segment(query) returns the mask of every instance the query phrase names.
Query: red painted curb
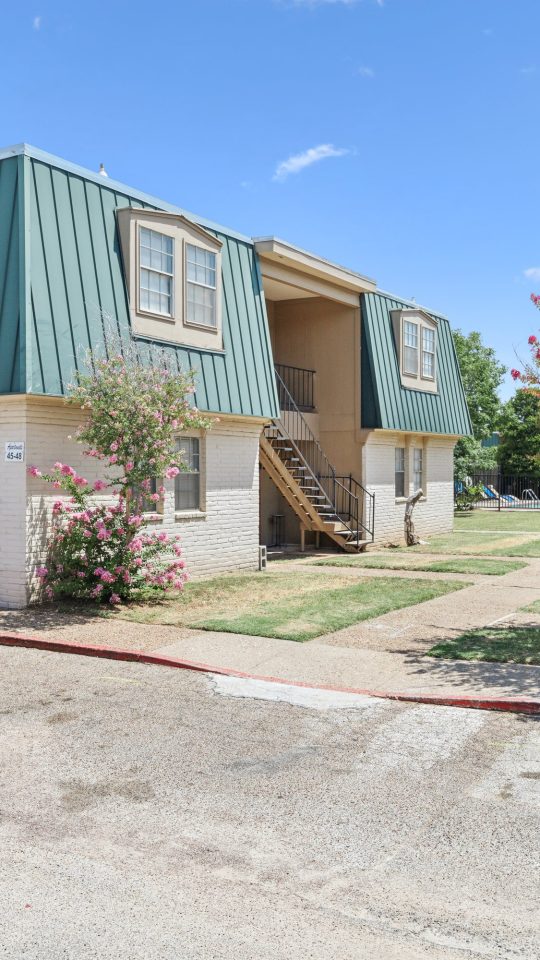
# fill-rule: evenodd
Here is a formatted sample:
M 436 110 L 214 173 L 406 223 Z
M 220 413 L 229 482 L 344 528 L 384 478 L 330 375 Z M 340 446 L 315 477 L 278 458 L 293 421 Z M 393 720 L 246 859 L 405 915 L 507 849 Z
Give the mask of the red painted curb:
M 0 646 L 12 646 L 92 657 L 156 665 L 226 676 L 231 676 L 311 689 L 353 694 L 405 702 L 461 708 L 509 712 L 532 715 L 540 715 L 540 700 L 531 700 L 519 698 L 472 697 L 449 696 L 425 694 L 412 694 L 328 685 L 320 685 L 270 676 L 256 675 L 233 669 L 214 666 L 204 663 L 159 655 L 154 655 L 140 651 L 94 645 L 72 643 L 63 641 L 52 641 L 21 635 L 23 634 L 0 634 Z

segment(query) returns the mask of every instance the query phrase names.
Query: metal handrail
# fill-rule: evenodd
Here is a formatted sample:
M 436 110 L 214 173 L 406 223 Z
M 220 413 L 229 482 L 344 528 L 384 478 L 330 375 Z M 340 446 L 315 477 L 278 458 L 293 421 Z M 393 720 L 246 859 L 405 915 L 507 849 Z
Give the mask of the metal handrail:
M 298 406 L 307 412 L 315 410 L 314 395 L 314 386 L 315 370 L 277 363 L 275 366 L 276 373 L 287 390 L 294 399 Z M 278 393 L 280 389 L 280 385 L 278 381 Z
M 276 368 L 276 379 L 280 398 L 281 416 L 278 422 L 280 429 L 324 498 L 324 506 L 332 508 L 328 520 L 334 517 L 342 523 L 356 541 L 360 540 L 361 529 L 374 540 L 374 494 L 370 492 L 351 475 L 347 476 L 338 475 L 298 407 L 298 406 Z M 287 425 L 284 421 L 284 414 L 286 420 L 293 420 Z

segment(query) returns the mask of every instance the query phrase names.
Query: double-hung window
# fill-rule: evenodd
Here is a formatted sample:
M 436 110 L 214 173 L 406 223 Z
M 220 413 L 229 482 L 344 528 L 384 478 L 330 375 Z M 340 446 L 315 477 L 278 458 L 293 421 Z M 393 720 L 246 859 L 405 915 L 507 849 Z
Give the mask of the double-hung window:
M 200 439 L 191 437 L 176 439 L 176 450 L 181 451 L 182 459 L 186 468 L 175 477 L 175 511 L 201 510 L 200 461 Z
M 422 377 L 431 379 L 435 379 L 435 331 L 426 327 L 422 327 Z
M 212 328 L 217 326 L 216 297 L 217 291 L 217 258 L 215 253 L 193 244 L 186 243 L 186 323 Z
M 174 239 L 171 237 L 142 226 L 139 233 L 139 309 L 168 317 L 173 317 Z
M 405 320 L 404 324 L 403 341 L 403 370 L 405 374 L 417 376 L 418 372 L 418 324 Z
M 401 498 L 405 496 L 405 447 L 399 447 L 395 449 L 395 496 Z
M 420 448 L 414 448 L 413 453 L 413 482 L 414 492 L 420 489 L 423 489 L 423 450 Z

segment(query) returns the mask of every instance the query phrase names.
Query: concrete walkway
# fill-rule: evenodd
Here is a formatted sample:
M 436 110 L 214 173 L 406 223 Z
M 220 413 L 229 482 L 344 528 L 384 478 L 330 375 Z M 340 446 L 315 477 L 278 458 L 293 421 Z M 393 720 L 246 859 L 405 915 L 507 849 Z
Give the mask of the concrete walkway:
M 341 686 L 410 694 L 507 697 L 518 696 L 540 699 L 540 667 L 518 665 L 434 660 L 421 655 L 334 646 L 318 641 L 299 644 L 284 640 L 219 633 L 181 630 L 177 641 L 156 650 L 163 655 L 211 663 L 214 667 L 223 667 L 260 675 L 315 684 Z
M 437 640 L 456 636 L 468 629 L 507 623 L 540 625 L 540 616 L 518 612 L 525 606 L 540 598 L 540 559 L 530 559 L 527 567 L 501 577 L 470 575 L 465 576 L 471 584 L 460 591 L 414 606 L 401 609 L 303 644 L 284 640 L 139 623 L 84 614 L 60 614 L 46 608 L 0 612 L 0 630 L 80 643 L 98 644 L 157 652 L 169 656 L 205 662 L 213 666 L 297 681 L 404 693 L 446 695 L 522 696 L 540 699 L 540 667 L 507 664 L 473 663 L 428 658 L 424 654 Z M 302 561 L 272 565 L 268 576 L 291 569 L 328 576 L 337 573 L 358 578 L 385 576 L 454 579 L 451 574 L 430 574 L 418 571 L 395 571 L 339 567 L 317 567 Z
M 189 658 L 248 672 L 313 683 L 339 685 L 417 694 L 514 696 L 519 695 L 540 698 L 540 668 L 520 665 L 434 660 L 424 655 L 437 640 L 452 638 L 466 630 L 505 622 L 540 623 L 540 617 L 517 612 L 540 597 L 540 559 L 527 559 L 528 566 L 500 577 L 473 574 L 459 575 L 429 572 L 348 567 L 315 566 L 309 559 L 270 565 L 270 575 L 289 569 L 324 576 L 339 574 L 356 578 L 384 577 L 463 580 L 470 584 L 459 592 L 389 613 L 303 644 L 282 640 L 189 630 L 184 630 L 176 642 L 164 645 L 159 651 L 168 655 Z M 448 559 L 448 555 L 426 555 L 425 560 Z

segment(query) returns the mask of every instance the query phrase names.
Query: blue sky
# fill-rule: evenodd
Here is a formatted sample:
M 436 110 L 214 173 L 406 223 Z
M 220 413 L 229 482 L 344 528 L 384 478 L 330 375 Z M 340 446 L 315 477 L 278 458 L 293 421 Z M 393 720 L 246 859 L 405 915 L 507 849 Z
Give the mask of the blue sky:
M 23 0 L 2 10 L 0 145 L 24 141 L 96 170 L 102 161 L 111 176 L 253 236 L 276 235 L 375 278 L 380 287 L 443 312 L 465 332 L 478 328 L 508 366 L 517 365 L 515 352 L 526 357 L 526 337 L 540 325 L 528 293 L 540 290 L 540 247 L 536 214 L 539 199 L 540 5 L 537 0 L 163 0 L 158 5 L 139 2 L 75 3 L 71 0 Z M 509 377 L 503 395 L 514 391 Z

